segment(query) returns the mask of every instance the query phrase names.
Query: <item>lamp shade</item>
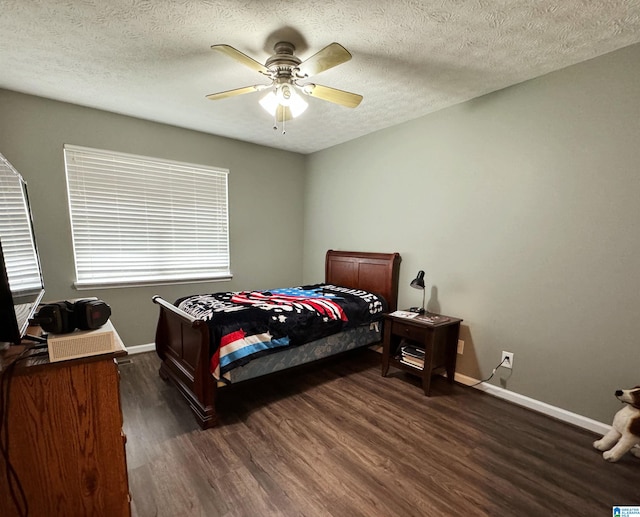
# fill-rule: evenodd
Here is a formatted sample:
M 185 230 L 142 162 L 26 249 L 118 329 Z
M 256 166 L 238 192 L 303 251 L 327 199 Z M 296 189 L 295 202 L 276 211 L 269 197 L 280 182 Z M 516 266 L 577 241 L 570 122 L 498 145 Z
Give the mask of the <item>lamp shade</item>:
M 423 270 L 420 270 L 417 275 L 415 279 L 411 281 L 410 286 L 416 289 L 420 289 L 424 290 L 425 289 L 425 285 L 424 278 L 425 274 Z

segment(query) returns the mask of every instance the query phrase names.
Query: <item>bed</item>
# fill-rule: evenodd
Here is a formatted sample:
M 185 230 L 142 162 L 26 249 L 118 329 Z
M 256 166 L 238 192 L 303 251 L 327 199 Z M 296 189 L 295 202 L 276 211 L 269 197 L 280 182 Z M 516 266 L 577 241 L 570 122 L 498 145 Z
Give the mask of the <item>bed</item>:
M 160 309 L 156 333 L 156 351 L 162 362 L 159 373 L 162 378 L 175 384 L 188 403 L 199 425 L 204 429 L 215 426 L 217 422 L 215 403 L 218 389 L 245 381 L 380 342 L 382 338 L 382 313 L 396 310 L 397 302 L 400 255 L 396 253 L 351 252 L 328 250 L 325 260 L 325 280 L 323 284 L 302 287 L 314 302 L 314 293 L 321 292 L 336 298 L 363 298 L 374 308 L 372 322 L 355 325 L 345 325 L 337 332 L 335 325 L 329 335 L 318 338 L 310 325 L 308 339 L 301 335 L 294 336 L 277 350 L 260 351 L 253 357 L 236 360 L 231 370 L 225 371 L 227 357 L 217 352 L 226 336 L 234 334 L 218 330 L 224 327 L 217 315 L 203 317 L 202 301 L 199 297 L 209 297 L 215 303 L 228 303 L 230 297 L 236 302 L 256 303 L 253 299 L 265 292 L 217 293 L 184 298 L 171 303 L 158 296 L 152 297 Z M 330 320 L 332 306 L 319 308 L 325 320 Z M 286 296 L 290 291 L 272 290 L 269 295 Z M 240 307 L 238 311 L 249 314 L 250 310 Z M 296 329 L 307 328 L 304 323 L 296 325 Z M 382 307 L 372 301 L 379 299 L 383 301 Z M 334 319 L 344 319 L 344 315 L 337 315 Z M 235 351 L 238 347 L 234 344 L 229 347 Z

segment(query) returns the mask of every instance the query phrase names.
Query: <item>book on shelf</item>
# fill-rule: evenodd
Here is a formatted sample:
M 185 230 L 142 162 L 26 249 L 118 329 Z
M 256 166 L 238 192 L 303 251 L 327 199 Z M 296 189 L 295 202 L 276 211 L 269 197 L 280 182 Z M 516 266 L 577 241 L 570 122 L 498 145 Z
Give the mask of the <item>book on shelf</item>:
M 417 369 L 423 369 L 424 367 L 424 361 L 425 360 L 416 358 L 409 356 L 401 356 L 400 361 L 402 363 Z
M 425 353 L 424 349 L 411 345 L 405 344 L 400 346 L 400 351 L 403 356 L 409 356 L 414 357 L 420 359 L 424 359 Z

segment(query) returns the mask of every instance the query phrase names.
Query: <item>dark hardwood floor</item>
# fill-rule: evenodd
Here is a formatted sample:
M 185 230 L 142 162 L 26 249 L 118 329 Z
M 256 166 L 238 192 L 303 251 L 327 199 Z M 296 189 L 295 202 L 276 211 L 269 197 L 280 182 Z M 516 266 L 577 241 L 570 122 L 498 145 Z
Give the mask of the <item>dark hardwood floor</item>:
M 370 350 L 222 391 L 219 402 L 220 426 L 202 432 L 176 388 L 160 379 L 157 373 L 160 360 L 152 353 L 129 356 L 130 363 L 121 364 L 121 391 L 133 516 L 347 516 L 544 516 L 557 515 L 610 516 L 614 505 L 640 505 L 640 460 L 628 454 L 617 464 L 606 463 L 592 445 L 595 435 L 464 386 L 448 384 L 444 378 L 434 378 L 431 398 L 425 397 L 416 379 L 398 372 L 385 379 L 380 376 L 380 356 Z

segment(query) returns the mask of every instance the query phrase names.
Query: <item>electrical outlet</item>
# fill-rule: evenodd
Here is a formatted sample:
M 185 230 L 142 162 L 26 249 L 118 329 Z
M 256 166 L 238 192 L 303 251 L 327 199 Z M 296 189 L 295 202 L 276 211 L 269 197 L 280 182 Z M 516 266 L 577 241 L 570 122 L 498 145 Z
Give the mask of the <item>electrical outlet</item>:
M 502 362 L 501 366 L 505 368 L 509 368 L 509 369 L 513 368 L 513 365 L 514 355 L 512 352 L 502 351 L 502 357 L 501 362 Z
M 462 355 L 464 350 L 464 341 L 462 340 L 458 340 L 457 350 L 457 354 L 458 354 Z

